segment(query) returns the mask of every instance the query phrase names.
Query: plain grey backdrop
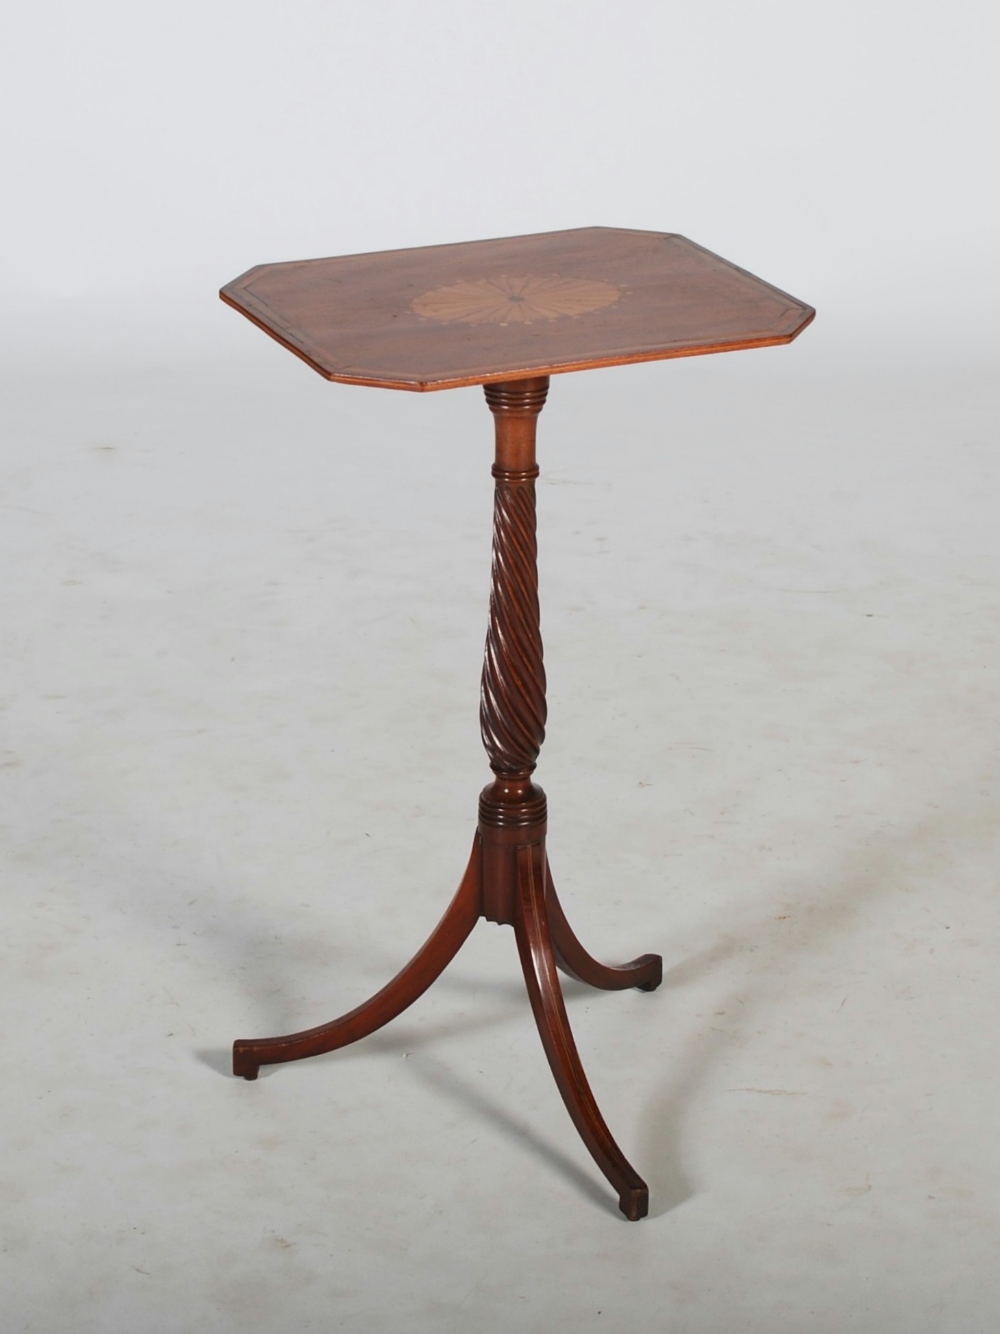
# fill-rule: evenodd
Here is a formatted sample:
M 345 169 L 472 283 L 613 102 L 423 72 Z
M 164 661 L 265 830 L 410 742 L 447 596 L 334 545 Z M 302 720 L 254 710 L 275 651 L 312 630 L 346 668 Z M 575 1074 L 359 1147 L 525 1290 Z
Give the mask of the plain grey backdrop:
M 8 18 L 0 56 L 3 153 L 0 753 L 4 1071 L 0 1103 L 0 1249 L 5 1329 L 106 1334 L 304 1330 L 453 1331 L 669 1329 L 680 1334 L 992 1331 L 1000 1298 L 995 1028 L 1000 1006 L 1000 572 L 997 356 L 996 7 L 985 3 L 500 3 L 182 3 L 160 7 L 39 3 Z M 395 1025 L 356 1048 L 239 1083 L 226 1075 L 231 1038 L 323 1022 L 378 988 L 423 940 L 458 883 L 486 770 L 475 719 L 489 561 L 491 423 L 478 390 L 419 396 L 329 385 L 217 301 L 217 287 L 254 263 L 594 224 L 679 231 L 818 307 L 818 319 L 792 347 L 559 377 L 540 423 L 541 576 L 551 722 L 538 776 L 550 795 L 553 869 L 580 935 L 608 959 L 660 949 L 667 977 L 655 996 L 565 991 L 578 1042 L 608 1122 L 652 1188 L 651 1217 L 627 1226 L 564 1114 L 534 1031 L 509 931 L 482 926 L 438 985 Z

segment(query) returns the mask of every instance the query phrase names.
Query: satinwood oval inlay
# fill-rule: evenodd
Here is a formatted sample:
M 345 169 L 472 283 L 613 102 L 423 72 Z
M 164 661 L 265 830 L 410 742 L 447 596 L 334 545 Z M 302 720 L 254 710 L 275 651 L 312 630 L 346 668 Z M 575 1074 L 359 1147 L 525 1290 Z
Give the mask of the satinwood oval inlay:
M 620 298 L 621 289 L 606 282 L 554 275 L 532 276 L 500 276 L 460 282 L 424 293 L 412 302 L 412 308 L 418 315 L 445 322 L 508 324 L 527 324 L 536 321 L 583 315 L 613 304 Z

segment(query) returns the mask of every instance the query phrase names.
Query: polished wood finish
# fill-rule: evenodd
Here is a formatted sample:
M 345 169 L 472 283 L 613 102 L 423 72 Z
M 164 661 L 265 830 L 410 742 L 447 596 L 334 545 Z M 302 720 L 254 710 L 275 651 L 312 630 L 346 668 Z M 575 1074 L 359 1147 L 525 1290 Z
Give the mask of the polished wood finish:
M 532 777 L 545 736 L 546 688 L 538 597 L 535 485 L 537 419 L 545 403 L 551 374 L 574 369 L 789 342 L 814 317 L 812 309 L 677 235 L 591 228 L 504 240 L 256 267 L 223 289 L 222 297 L 330 379 L 420 391 L 482 382 L 495 425 L 493 556 L 480 711 L 481 734 L 494 779 L 482 792 L 472 853 L 460 887 L 437 928 L 411 962 L 374 997 L 331 1023 L 280 1037 L 237 1040 L 233 1052 L 233 1073 L 255 1080 L 261 1065 L 286 1062 L 336 1049 L 373 1033 L 417 1000 L 451 961 L 480 917 L 512 927 L 535 1020 L 559 1091 L 581 1138 L 615 1190 L 624 1217 L 636 1221 L 648 1212 L 648 1189 L 616 1144 L 593 1097 L 570 1028 L 556 968 L 597 989 L 655 991 L 662 979 L 661 956 L 648 953 L 622 965 L 606 965 L 592 957 L 573 933 L 556 893 L 546 853 L 547 801 Z
M 518 894 L 515 933 L 529 997 L 549 1063 L 566 1106 L 587 1148 L 619 1195 L 619 1208 L 628 1220 L 636 1221 L 648 1214 L 648 1187 L 624 1157 L 603 1119 L 584 1072 L 571 1031 L 557 974 L 545 899 L 545 859 L 542 842 L 517 847 Z
M 655 991 L 662 981 L 662 957 L 654 954 L 646 954 L 622 965 L 605 965 L 592 957 L 577 938 L 569 924 L 555 890 L 547 860 L 546 861 L 546 901 L 549 926 L 556 962 L 566 974 L 583 983 L 602 990 L 622 990 L 634 988 L 645 991 Z
M 287 1062 L 332 1051 L 366 1037 L 394 1019 L 422 995 L 451 961 L 471 932 L 481 914 L 481 862 L 478 834 L 470 860 L 461 884 L 439 924 L 423 947 L 392 981 L 367 1001 L 336 1020 L 295 1034 L 269 1038 L 237 1040 L 233 1046 L 233 1074 L 249 1080 L 257 1079 L 261 1065 Z
M 495 240 L 257 266 L 222 288 L 221 297 L 330 380 L 418 391 L 544 376 L 572 370 L 788 343 L 814 318 L 812 308 L 679 235 L 593 227 Z
M 620 1210 L 632 1221 L 648 1213 L 648 1188 L 625 1158 L 604 1121 L 585 1076 L 569 1025 L 556 968 L 599 988 L 655 990 L 663 976 L 660 956 L 647 955 L 616 969 L 594 960 L 574 936 L 555 893 L 546 857 L 547 807 L 544 791 L 531 780 L 544 737 L 546 698 L 538 593 L 535 488 L 538 471 L 535 446 L 536 423 L 549 389 L 547 377 L 485 386 L 487 402 L 495 418 L 494 521 L 491 587 L 481 694 L 481 732 L 494 780 L 480 795 L 478 825 L 470 861 L 458 891 L 435 931 L 411 962 L 375 996 L 336 1020 L 298 1033 L 268 1038 L 236 1040 L 233 1050 L 233 1073 L 253 1081 L 262 1065 L 287 1062 L 334 1050 L 375 1032 L 419 998 L 453 958 L 480 917 L 513 927 L 532 1009 L 549 1063 L 569 1114 L 594 1159 L 618 1193 Z

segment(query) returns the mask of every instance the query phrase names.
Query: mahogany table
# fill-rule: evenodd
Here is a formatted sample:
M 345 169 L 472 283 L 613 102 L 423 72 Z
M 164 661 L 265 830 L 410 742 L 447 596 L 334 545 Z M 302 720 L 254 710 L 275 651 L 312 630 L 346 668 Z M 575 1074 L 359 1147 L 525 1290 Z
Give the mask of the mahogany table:
M 617 967 L 598 963 L 575 937 L 556 895 L 545 850 L 547 798 L 531 779 L 545 734 L 546 700 L 538 599 L 535 508 L 536 426 L 553 374 L 611 365 L 788 343 L 814 318 L 813 309 L 678 235 L 604 228 L 588 228 L 496 240 L 256 266 L 223 288 L 220 297 L 331 381 L 424 392 L 482 383 L 495 423 L 495 497 L 491 590 L 480 708 L 482 738 L 495 779 L 481 794 L 471 858 L 457 893 L 427 943 L 391 982 L 367 1002 L 330 1023 L 291 1035 L 234 1042 L 233 1073 L 254 1080 L 261 1066 L 327 1052 L 363 1038 L 396 1017 L 422 994 L 450 962 L 480 917 L 513 927 L 531 1006 L 556 1083 L 581 1138 L 617 1193 L 624 1217 L 635 1221 L 648 1213 L 648 1189 L 613 1139 L 592 1094 L 570 1029 L 556 968 L 598 988 L 655 990 L 662 978 L 662 958 L 649 953 Z

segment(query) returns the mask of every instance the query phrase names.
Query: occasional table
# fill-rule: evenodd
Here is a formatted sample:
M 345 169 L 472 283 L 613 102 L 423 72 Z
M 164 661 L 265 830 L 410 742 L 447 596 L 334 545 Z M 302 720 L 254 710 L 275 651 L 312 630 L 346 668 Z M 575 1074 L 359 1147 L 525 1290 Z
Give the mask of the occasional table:
M 361 1039 L 395 1018 L 426 990 L 456 954 L 480 917 L 513 927 L 534 1018 L 560 1093 L 583 1141 L 615 1190 L 624 1217 L 635 1221 L 648 1213 L 648 1189 L 613 1139 L 592 1094 L 570 1028 L 556 968 L 596 988 L 655 990 L 662 978 L 661 956 L 648 954 L 616 967 L 597 962 L 577 939 L 557 898 L 546 853 L 546 796 L 531 779 L 545 734 L 546 692 L 539 616 L 535 503 L 536 425 L 554 374 L 613 365 L 789 343 L 814 318 L 813 309 L 677 234 L 603 228 L 588 228 L 500 239 L 253 267 L 221 290 L 220 297 L 331 381 L 421 392 L 481 384 L 495 423 L 495 495 L 491 587 L 481 694 L 480 729 L 494 779 L 480 795 L 472 853 L 459 889 L 427 943 L 390 983 L 365 1003 L 334 1021 L 291 1035 L 235 1041 L 233 1074 L 253 1080 L 262 1066 L 324 1053 Z

